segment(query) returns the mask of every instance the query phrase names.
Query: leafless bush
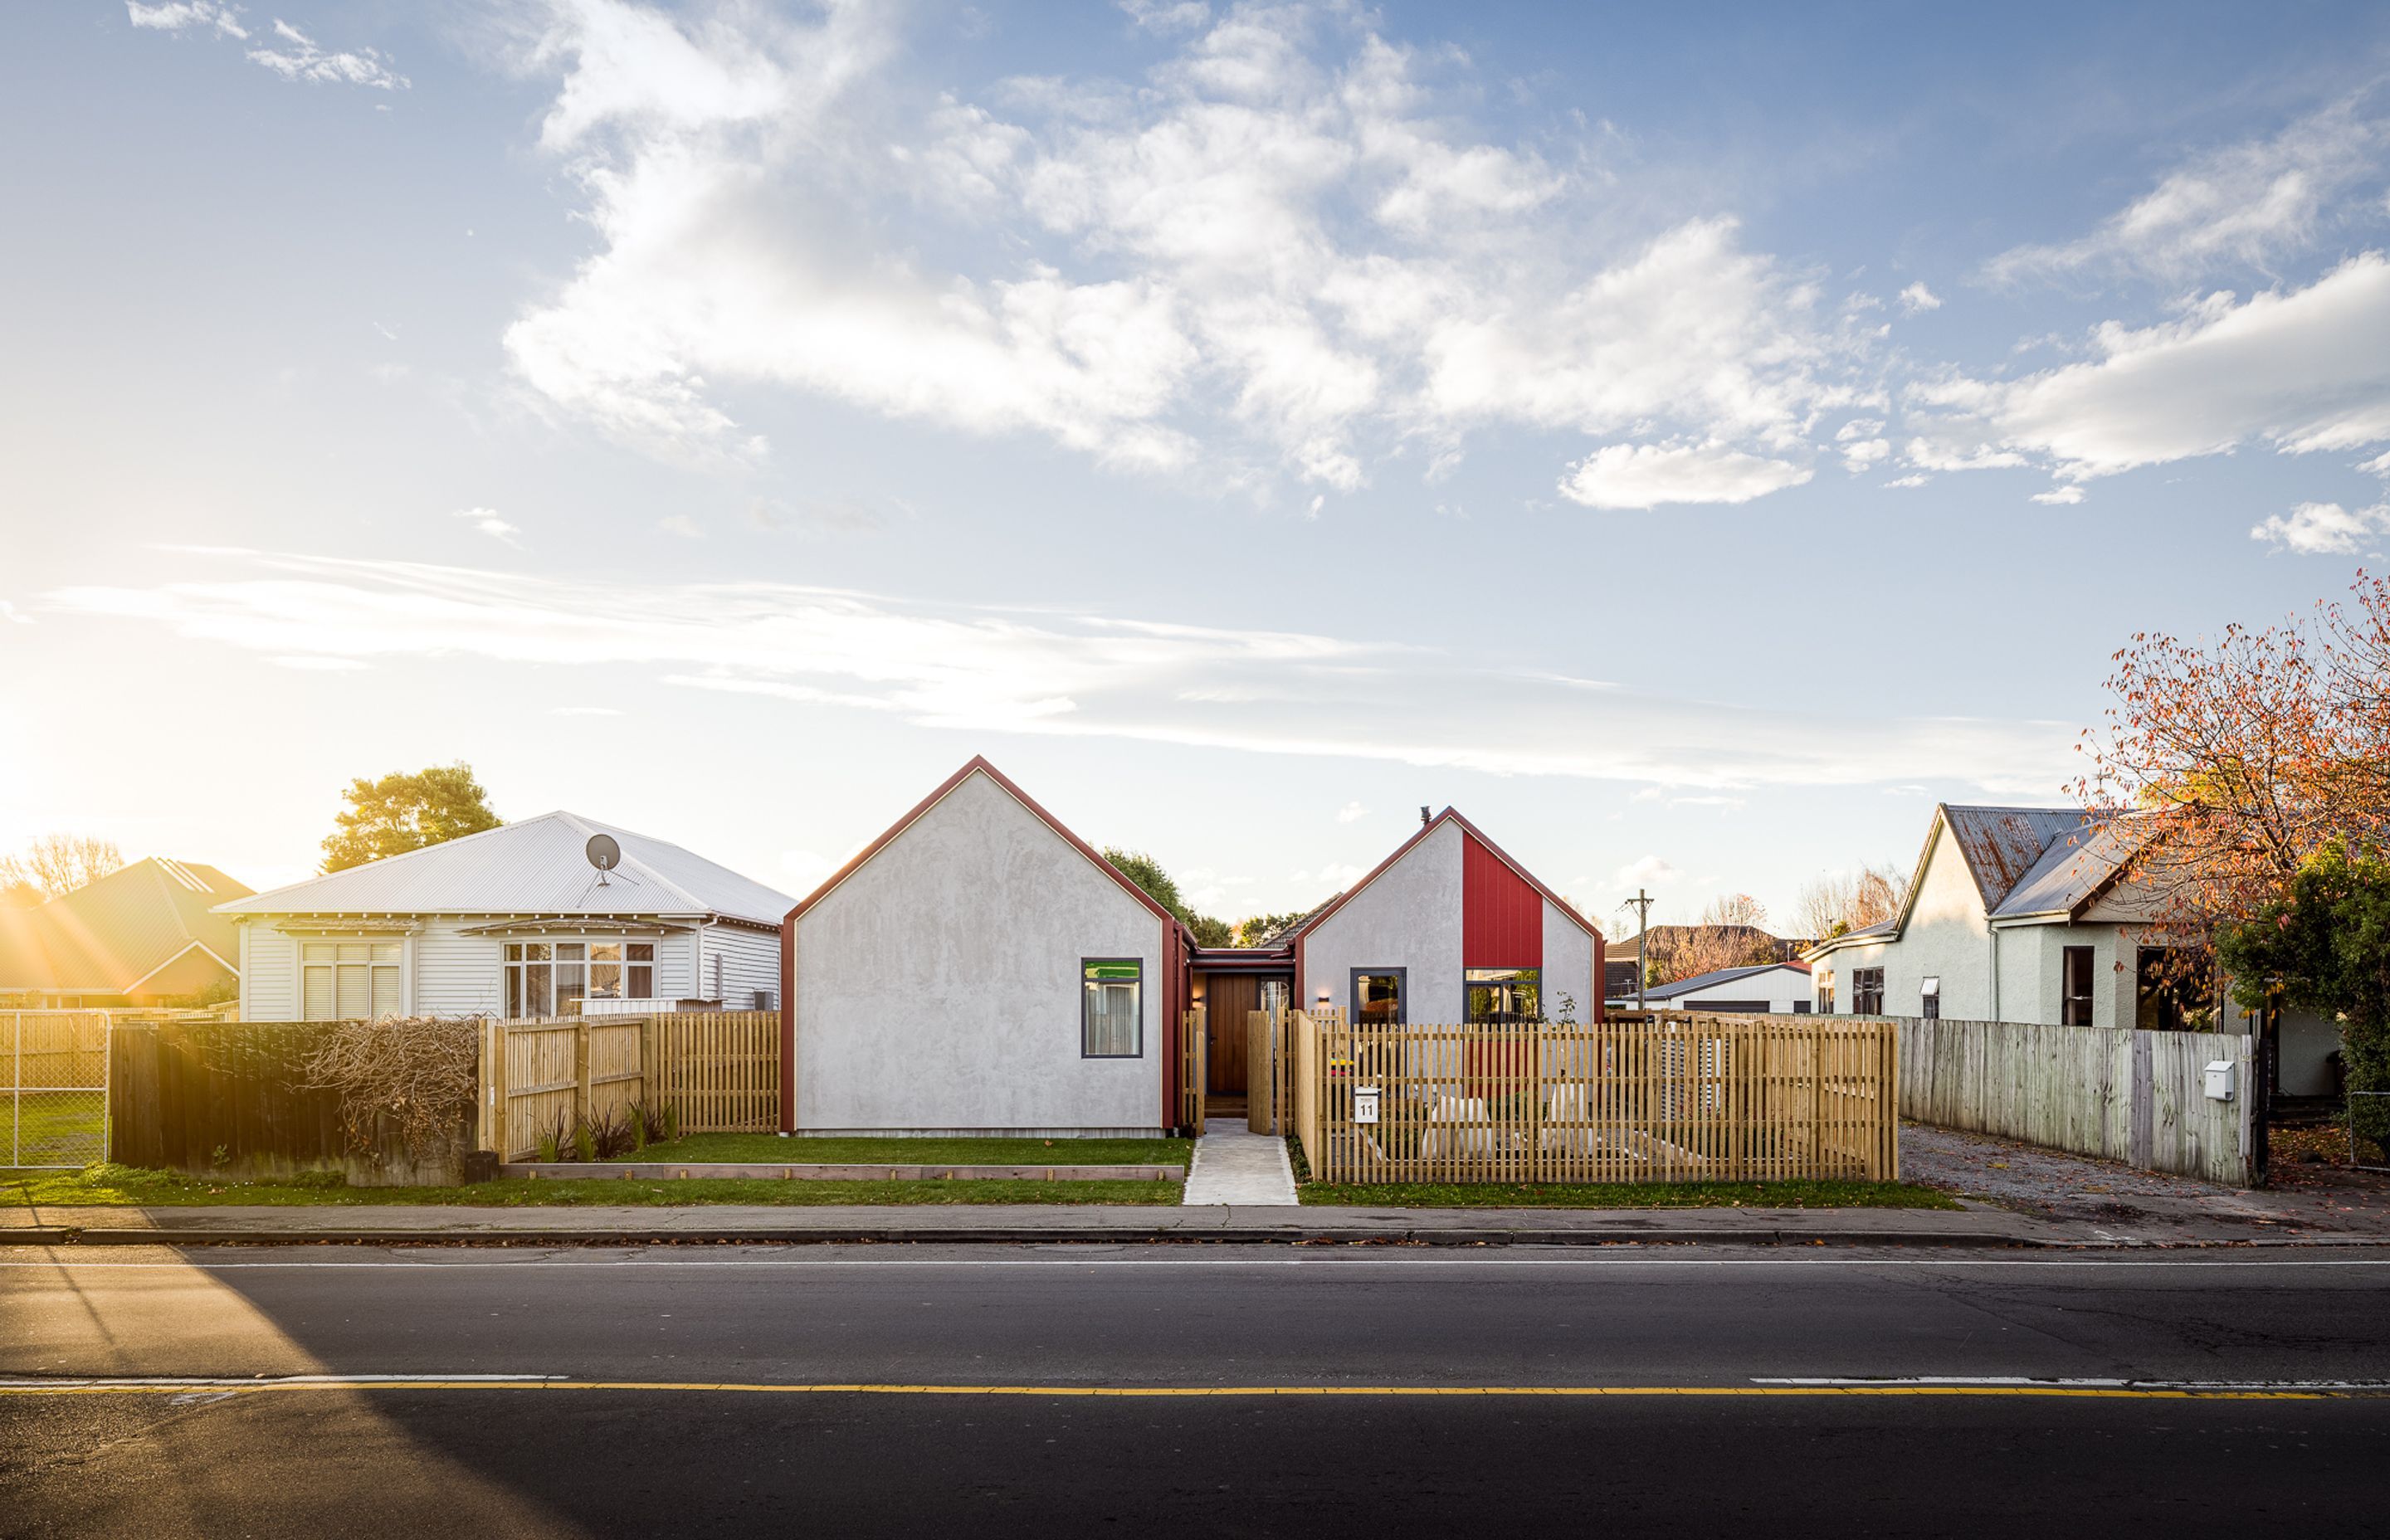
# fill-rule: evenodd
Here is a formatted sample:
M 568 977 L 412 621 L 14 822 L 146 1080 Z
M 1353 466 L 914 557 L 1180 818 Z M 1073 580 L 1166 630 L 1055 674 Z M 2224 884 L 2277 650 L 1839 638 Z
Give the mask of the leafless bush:
M 328 1029 L 306 1066 L 310 1084 L 340 1092 L 344 1131 L 351 1147 L 362 1154 L 373 1149 L 379 1117 L 386 1113 L 395 1124 L 412 1159 L 428 1159 L 475 1104 L 482 1026 L 472 1018 L 391 1017 L 374 1020 L 341 1021 Z

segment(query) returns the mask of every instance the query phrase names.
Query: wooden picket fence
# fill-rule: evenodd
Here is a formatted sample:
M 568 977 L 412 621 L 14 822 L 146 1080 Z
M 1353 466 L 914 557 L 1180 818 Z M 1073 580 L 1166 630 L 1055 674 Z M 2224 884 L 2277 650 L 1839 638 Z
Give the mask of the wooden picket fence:
M 482 1058 L 481 1146 L 512 1161 L 534 1154 L 544 1133 L 569 1133 L 580 1121 L 626 1117 L 634 1102 L 677 1110 L 680 1132 L 770 1132 L 778 1122 L 780 1041 L 778 1011 L 746 1011 L 584 1017 L 485 1022 Z
M 1888 1020 L 1805 1016 L 1706 1016 L 1671 1011 L 1589 1024 L 1431 1025 L 1321 1021 L 1296 1011 L 1285 1024 L 1291 1049 L 1291 1121 L 1315 1179 L 1341 1183 L 1599 1183 L 1897 1177 L 1898 1033 Z
M 1204 1105 L 1208 1077 L 1206 1007 L 1197 1006 L 1186 1010 L 1181 1020 L 1179 1123 L 1191 1134 L 1199 1136 L 1205 1130 Z

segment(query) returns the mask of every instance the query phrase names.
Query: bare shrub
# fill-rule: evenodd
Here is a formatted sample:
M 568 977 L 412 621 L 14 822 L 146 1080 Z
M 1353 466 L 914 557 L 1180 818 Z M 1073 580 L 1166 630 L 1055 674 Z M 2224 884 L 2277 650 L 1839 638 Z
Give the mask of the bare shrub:
M 475 1103 L 482 1024 L 474 1018 L 389 1017 L 375 1020 L 346 1020 L 330 1025 L 306 1066 L 310 1084 L 340 1092 L 343 1127 L 350 1146 L 361 1154 L 372 1151 L 379 1116 L 390 1116 L 412 1158 L 421 1161 L 438 1149 Z

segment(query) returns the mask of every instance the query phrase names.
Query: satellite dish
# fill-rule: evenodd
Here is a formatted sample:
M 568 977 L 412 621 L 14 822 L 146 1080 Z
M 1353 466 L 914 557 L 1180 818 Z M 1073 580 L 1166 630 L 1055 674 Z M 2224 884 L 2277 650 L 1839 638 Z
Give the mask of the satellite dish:
M 604 873 L 617 866 L 621 859 L 621 850 L 618 842 L 612 836 L 603 833 L 592 835 L 585 845 L 585 852 L 588 862 L 600 873 L 599 883 L 606 886 Z

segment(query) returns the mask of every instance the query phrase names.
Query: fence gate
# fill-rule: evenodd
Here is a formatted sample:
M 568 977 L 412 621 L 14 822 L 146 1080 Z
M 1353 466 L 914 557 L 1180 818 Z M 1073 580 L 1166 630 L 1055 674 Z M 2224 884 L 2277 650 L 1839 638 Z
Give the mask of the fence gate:
M 108 1159 L 109 1015 L 102 1011 L 52 1010 L 0 1010 L 0 1117 L 5 1119 L 6 1165 L 22 1168 L 78 1168 Z

